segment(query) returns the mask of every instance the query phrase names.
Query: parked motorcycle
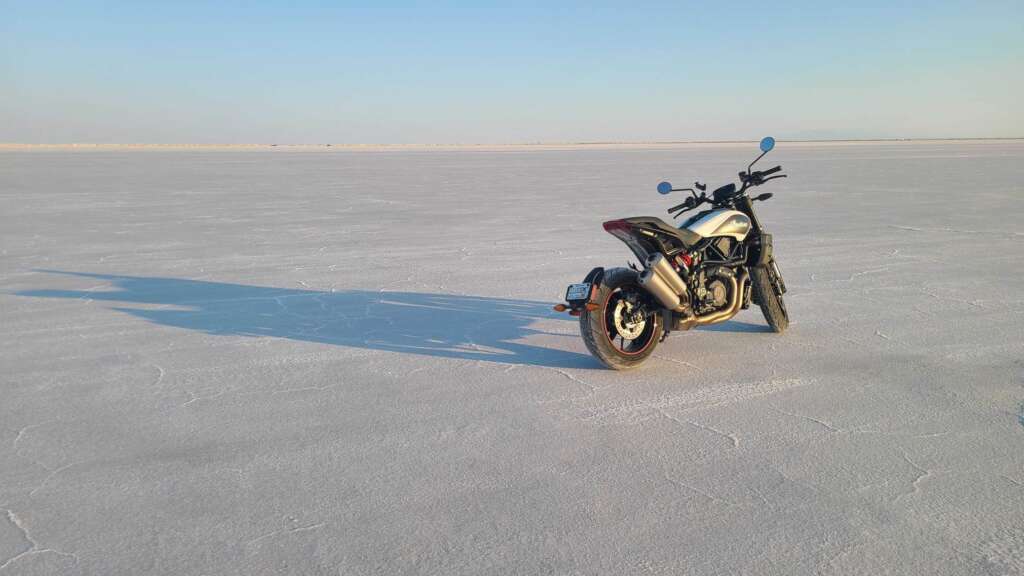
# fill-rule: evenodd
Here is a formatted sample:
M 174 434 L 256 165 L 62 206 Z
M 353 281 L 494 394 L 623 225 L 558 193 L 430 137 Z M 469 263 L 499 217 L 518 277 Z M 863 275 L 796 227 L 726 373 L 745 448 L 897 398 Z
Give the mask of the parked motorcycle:
M 706 194 L 706 184 L 695 183 L 693 188 L 676 189 L 666 181 L 657 186 L 658 193 L 689 192 L 692 196 L 667 211 L 675 218 L 708 203 L 711 208 L 692 214 L 677 227 L 655 217 L 632 217 L 603 222 L 604 229 L 625 243 L 643 264 L 643 268 L 594 268 L 581 283 L 569 285 L 565 297 L 566 303 L 555 305 L 555 310 L 579 317 L 581 335 L 589 351 L 609 368 L 620 370 L 636 367 L 649 357 L 670 332 L 727 321 L 754 302 L 759 305 L 772 331 L 781 333 L 788 327 L 789 319 L 783 296 L 787 290 L 773 253 L 772 235 L 768 234 L 754 212 L 753 203 L 773 197 L 770 192 L 751 197 L 747 191 L 784 176 L 781 166 L 762 171 L 752 171 L 752 166 L 774 148 L 775 140 L 768 136 L 760 142 L 761 153 L 739 176 L 741 186 L 731 183 Z

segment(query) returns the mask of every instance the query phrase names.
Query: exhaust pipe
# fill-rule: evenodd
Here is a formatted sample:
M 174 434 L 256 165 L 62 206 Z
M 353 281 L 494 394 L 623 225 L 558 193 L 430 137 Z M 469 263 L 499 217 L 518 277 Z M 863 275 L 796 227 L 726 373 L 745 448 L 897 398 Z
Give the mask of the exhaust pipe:
M 648 268 L 641 273 L 638 279 L 639 284 L 652 295 L 666 308 L 673 311 L 679 312 L 683 310 L 680 296 L 674 292 L 666 282 L 655 273 L 653 269 Z
M 647 258 L 645 267 L 638 280 L 640 285 L 657 299 L 664 307 L 677 313 L 689 310 L 689 298 L 687 288 L 685 284 L 662 254 L 656 253 Z M 723 308 L 703 315 L 686 317 L 679 320 L 677 326 L 682 329 L 688 329 L 697 326 L 712 324 L 728 320 L 737 314 L 742 306 L 748 274 L 746 269 L 734 275 L 731 270 L 726 268 L 718 268 L 711 274 L 728 282 L 729 300 Z
M 661 253 L 655 253 L 648 257 L 645 263 L 645 269 L 640 275 L 638 280 L 641 286 L 650 293 L 664 306 L 668 309 L 677 312 L 683 311 L 687 306 L 689 300 L 686 285 Z
M 677 295 L 682 295 L 687 293 L 687 287 L 668 261 L 661 253 L 656 253 L 649 256 L 645 263 L 645 267 L 653 270 Z

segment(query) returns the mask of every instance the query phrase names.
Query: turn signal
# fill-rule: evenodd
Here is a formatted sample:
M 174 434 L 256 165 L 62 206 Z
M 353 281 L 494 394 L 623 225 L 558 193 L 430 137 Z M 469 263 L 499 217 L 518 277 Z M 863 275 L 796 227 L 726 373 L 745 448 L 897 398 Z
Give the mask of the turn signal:
M 558 304 L 553 307 L 553 311 L 554 310 L 558 312 L 563 312 L 567 310 L 568 308 L 566 305 L 562 304 Z

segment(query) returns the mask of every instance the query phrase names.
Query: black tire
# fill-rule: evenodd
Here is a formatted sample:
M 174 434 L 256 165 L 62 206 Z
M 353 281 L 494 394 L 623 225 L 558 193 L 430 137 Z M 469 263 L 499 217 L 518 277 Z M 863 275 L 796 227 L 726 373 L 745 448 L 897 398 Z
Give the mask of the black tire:
M 767 322 L 774 332 L 779 333 L 784 332 L 789 324 L 788 313 L 780 290 L 772 280 L 768 266 L 758 266 L 750 269 L 750 273 L 754 299 L 759 305 Z
M 580 316 L 580 332 L 586 346 L 591 353 L 607 367 L 616 370 L 624 370 L 633 368 L 644 362 L 654 351 L 662 336 L 663 331 L 661 314 L 654 314 L 645 320 L 642 331 L 636 338 L 629 340 L 616 332 L 610 336 L 609 331 L 614 329 L 614 309 L 608 306 L 618 306 L 618 301 L 631 294 L 646 298 L 646 293 L 638 284 L 636 271 L 625 268 L 614 268 L 606 271 L 594 300 L 599 306 L 593 311 L 583 310 Z M 622 344 L 616 344 L 615 340 L 620 340 Z

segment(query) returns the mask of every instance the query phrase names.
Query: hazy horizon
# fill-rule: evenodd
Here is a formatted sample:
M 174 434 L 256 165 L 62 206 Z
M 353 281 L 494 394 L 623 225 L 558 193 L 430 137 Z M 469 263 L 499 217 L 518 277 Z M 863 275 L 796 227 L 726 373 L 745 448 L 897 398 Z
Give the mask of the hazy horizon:
M 627 141 L 587 141 L 491 142 L 456 142 L 392 143 L 386 142 L 364 143 L 300 142 L 237 142 L 233 143 L 215 142 L 168 142 L 158 143 L 136 142 L 62 142 L 48 143 L 0 142 L 0 149 L 37 148 L 258 148 L 270 147 L 291 148 L 432 148 L 447 149 L 470 148 L 570 148 L 595 147 L 630 148 L 717 145 L 739 145 L 757 143 L 758 139 L 736 140 Z M 1024 136 L 1003 137 L 925 138 L 807 139 L 775 139 L 781 144 L 855 144 L 974 142 L 999 142 L 1024 140 Z
M 735 8 L 654 5 L 624 10 L 608 5 L 483 4 L 418 6 L 401 2 L 369 7 L 301 1 L 285 5 L 205 4 L 62 3 L 59 10 L 26 2 L 4 2 L 6 17 L 0 28 L 0 142 L 31 144 L 221 144 L 450 145 L 611 142 L 622 143 L 748 141 L 770 133 L 783 140 L 829 140 L 1015 138 L 1024 136 L 1024 80 L 1019 71 L 1024 55 L 1024 6 L 1010 2 L 948 2 L 919 9 L 880 2 L 823 7 L 815 3 L 744 4 Z

